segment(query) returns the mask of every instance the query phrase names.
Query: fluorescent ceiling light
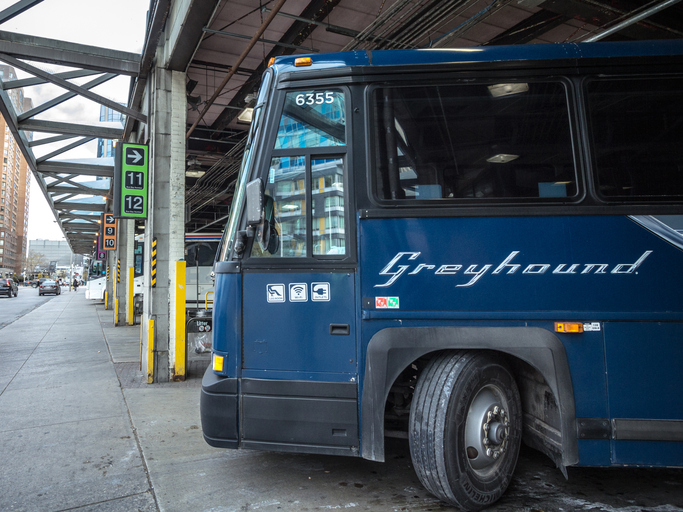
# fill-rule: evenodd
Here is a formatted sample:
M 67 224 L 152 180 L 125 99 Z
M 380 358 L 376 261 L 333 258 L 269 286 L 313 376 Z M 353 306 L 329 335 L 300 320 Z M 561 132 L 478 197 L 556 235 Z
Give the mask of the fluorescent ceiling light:
M 253 108 L 245 108 L 245 109 L 241 111 L 237 118 L 239 122 L 248 123 L 252 123 Z
M 493 98 L 508 96 L 528 92 L 529 88 L 528 83 L 503 83 L 501 84 L 496 84 L 488 86 L 489 91 Z
M 519 158 L 519 155 L 507 154 L 498 154 L 488 158 L 486 161 L 490 163 L 507 163 L 516 159 Z
M 187 169 L 185 173 L 186 177 L 196 178 L 200 178 L 201 177 L 205 174 L 205 170 L 195 169 Z

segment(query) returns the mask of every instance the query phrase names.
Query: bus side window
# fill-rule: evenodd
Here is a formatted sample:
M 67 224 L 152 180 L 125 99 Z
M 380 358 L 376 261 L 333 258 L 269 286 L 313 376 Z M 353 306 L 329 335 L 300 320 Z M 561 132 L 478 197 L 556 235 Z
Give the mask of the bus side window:
M 599 194 L 606 199 L 656 200 L 683 196 L 683 86 L 680 78 L 653 78 L 631 79 L 593 79 L 587 85 L 588 109 L 594 160 L 596 185 Z
M 375 89 L 372 96 L 375 190 L 376 196 L 383 200 L 447 200 L 547 198 L 569 198 L 577 196 L 578 192 L 571 137 L 566 89 L 562 82 L 518 82 L 507 84 L 453 84 L 383 88 Z

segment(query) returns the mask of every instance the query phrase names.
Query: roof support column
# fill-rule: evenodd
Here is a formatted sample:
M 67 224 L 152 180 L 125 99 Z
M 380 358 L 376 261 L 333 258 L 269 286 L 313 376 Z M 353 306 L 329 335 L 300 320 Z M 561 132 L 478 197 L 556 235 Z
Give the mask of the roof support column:
M 152 288 L 151 279 L 145 278 L 145 287 L 143 326 L 143 340 L 148 339 L 149 320 L 154 320 L 154 382 L 165 382 L 184 379 L 184 369 L 181 375 L 176 374 L 174 365 L 176 341 L 176 261 L 184 259 L 185 147 L 185 132 L 186 122 L 185 73 L 156 67 L 151 71 L 147 91 L 150 96 L 151 111 L 149 116 L 150 174 L 150 199 L 145 234 L 146 262 L 150 261 L 152 241 L 156 238 L 156 286 Z

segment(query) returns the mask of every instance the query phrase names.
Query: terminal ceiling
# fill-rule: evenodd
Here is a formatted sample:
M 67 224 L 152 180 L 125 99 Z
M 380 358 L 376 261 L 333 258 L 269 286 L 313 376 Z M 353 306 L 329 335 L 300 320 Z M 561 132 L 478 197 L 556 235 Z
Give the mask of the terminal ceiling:
M 94 234 L 99 231 L 98 217 L 107 206 L 103 197 L 112 197 L 97 181 L 83 183 L 84 176 L 113 176 L 113 161 L 102 164 L 60 161 L 61 154 L 94 138 L 125 139 L 137 124 L 148 121 L 140 112 L 141 95 L 154 60 L 157 46 L 173 29 L 178 34 L 163 66 L 187 74 L 186 208 L 190 217 L 185 231 L 220 231 L 226 222 L 248 125 L 237 118 L 251 105 L 267 63 L 273 56 L 357 50 L 578 42 L 596 38 L 604 41 L 683 38 L 683 5 L 677 0 L 426 0 L 150 0 L 145 46 L 139 55 L 1 31 L 2 23 L 21 13 L 30 16 L 30 9 L 43 0 L 22 0 L 0 13 L 0 60 L 35 77 L 23 80 L 2 80 L 0 108 L 74 252 L 91 254 Z M 125 114 L 125 126 L 76 125 L 68 121 L 40 121 L 40 114 L 77 94 Z M 41 82 L 51 82 L 64 90 L 63 95 L 27 111 L 13 106 L 9 91 Z M 119 105 L 90 90 L 117 75 L 131 76 L 131 89 L 128 105 Z M 69 73 L 53 74 L 40 70 L 41 61 L 73 67 Z M 32 149 L 49 141 L 51 151 L 36 159 Z

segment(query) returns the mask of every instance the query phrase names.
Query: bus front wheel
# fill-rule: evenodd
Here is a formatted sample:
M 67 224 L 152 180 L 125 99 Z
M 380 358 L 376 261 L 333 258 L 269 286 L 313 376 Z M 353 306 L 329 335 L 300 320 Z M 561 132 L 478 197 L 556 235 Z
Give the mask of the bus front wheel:
M 522 412 L 520 396 L 513 376 L 505 363 L 490 355 L 477 352 L 447 352 L 432 359 L 418 380 L 410 412 L 409 434 L 411 458 L 418 477 L 427 490 L 445 502 L 469 511 L 479 510 L 497 501 L 507 489 L 516 465 L 522 433 Z

